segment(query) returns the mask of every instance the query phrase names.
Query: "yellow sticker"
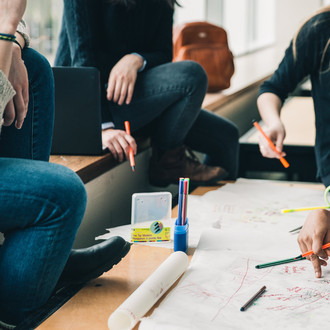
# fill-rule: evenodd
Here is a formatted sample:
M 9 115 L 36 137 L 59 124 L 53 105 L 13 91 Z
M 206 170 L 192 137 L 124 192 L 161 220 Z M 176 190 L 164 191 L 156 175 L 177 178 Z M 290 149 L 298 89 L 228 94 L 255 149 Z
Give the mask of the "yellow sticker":
M 137 228 L 135 227 L 131 229 L 131 241 L 134 242 L 156 242 L 169 241 L 170 239 L 170 227 L 164 227 L 162 222 L 160 221 L 153 221 L 149 228 L 148 227 L 142 228 Z

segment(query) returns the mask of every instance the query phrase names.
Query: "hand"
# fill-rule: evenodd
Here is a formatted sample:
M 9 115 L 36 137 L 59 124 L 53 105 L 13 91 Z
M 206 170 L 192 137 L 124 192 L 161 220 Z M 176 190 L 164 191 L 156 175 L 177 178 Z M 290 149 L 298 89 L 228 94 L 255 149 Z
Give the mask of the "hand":
M 274 144 L 276 148 L 280 153 L 281 154 L 277 154 L 270 146 L 265 138 L 262 134 L 259 134 L 259 148 L 262 155 L 267 158 L 277 158 L 284 157 L 287 155 L 286 154 L 283 150 L 283 142 L 286 134 L 284 126 L 281 121 L 277 123 L 277 124 L 270 127 L 268 127 L 264 130 L 266 134 Z
M 126 104 L 130 103 L 132 98 L 138 71 L 142 66 L 143 64 L 141 57 L 133 54 L 129 54 L 120 59 L 112 69 L 109 76 L 108 83 L 107 94 L 107 98 L 109 101 L 111 100 L 119 105 L 122 105 L 126 98 Z
M 16 30 L 18 24 L 22 18 L 26 8 L 26 4 L 27 0 L 0 0 L 0 32 L 3 33 L 7 33 L 14 34 Z
M 130 135 L 126 134 L 126 132 L 122 130 L 115 129 L 111 129 L 107 129 L 102 131 L 102 141 L 103 145 L 107 147 L 110 151 L 115 159 L 121 162 L 125 159 L 129 159 L 129 146 L 133 149 L 134 156 L 137 152 L 137 145 L 135 139 Z
M 330 242 L 330 211 L 323 209 L 319 209 L 317 210 L 311 211 L 307 217 L 302 229 L 301 230 L 298 237 L 298 242 L 300 249 L 303 253 L 308 251 L 313 250 L 314 254 L 305 258 L 309 259 L 312 263 L 315 271 L 316 278 L 320 278 L 322 274 L 321 267 L 327 265 L 326 261 L 330 255 L 330 249 L 323 250 L 322 245 Z
M 3 126 L 9 126 L 12 124 L 16 116 L 16 121 L 15 125 L 17 129 L 20 129 L 22 126 L 27 113 L 29 100 L 29 87 L 28 76 L 26 68 L 21 58 L 21 52 L 20 48 L 16 45 L 14 45 L 13 53 L 10 71 L 8 78 L 17 94 L 13 98 L 7 105 L 4 111 L 4 119 Z

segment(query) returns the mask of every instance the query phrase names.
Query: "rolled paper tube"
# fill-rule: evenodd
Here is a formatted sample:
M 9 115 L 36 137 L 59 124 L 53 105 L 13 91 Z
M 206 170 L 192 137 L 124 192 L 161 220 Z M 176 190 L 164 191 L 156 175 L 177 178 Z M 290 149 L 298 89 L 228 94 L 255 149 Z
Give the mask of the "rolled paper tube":
M 158 300 L 174 283 L 183 273 L 186 269 L 188 265 L 188 257 L 184 252 L 178 251 L 171 254 L 147 279 L 110 315 L 108 322 L 108 326 L 110 330 L 124 330 L 132 329 L 140 319 Z

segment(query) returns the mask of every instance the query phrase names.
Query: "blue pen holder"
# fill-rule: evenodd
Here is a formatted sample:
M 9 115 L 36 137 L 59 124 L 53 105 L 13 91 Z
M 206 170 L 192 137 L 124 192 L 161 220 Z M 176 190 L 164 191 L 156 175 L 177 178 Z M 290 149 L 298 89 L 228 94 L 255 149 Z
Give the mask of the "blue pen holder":
M 181 251 L 187 253 L 188 245 L 188 241 L 189 225 L 188 220 L 187 218 L 186 223 L 187 224 L 183 225 L 178 224 L 178 220 L 177 218 L 175 223 L 174 230 L 174 252 L 179 251 Z

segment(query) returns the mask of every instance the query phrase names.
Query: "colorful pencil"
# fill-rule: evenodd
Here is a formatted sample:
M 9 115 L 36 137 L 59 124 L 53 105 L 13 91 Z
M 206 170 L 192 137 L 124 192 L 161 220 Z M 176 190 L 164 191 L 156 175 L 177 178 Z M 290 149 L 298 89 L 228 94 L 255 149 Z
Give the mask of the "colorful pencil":
M 248 307 L 252 305 L 253 302 L 257 299 L 265 292 L 266 288 L 266 286 L 263 286 L 259 291 L 244 304 L 240 309 L 240 311 L 245 311 Z
M 285 209 L 281 210 L 281 213 L 288 213 L 295 212 L 306 211 L 318 209 L 326 209 L 330 208 L 330 206 L 318 206 L 314 207 L 307 207 L 303 208 L 289 209 Z
M 130 165 L 131 167 L 133 172 L 135 172 L 135 163 L 133 151 L 132 147 L 130 145 L 129 150 L 129 155 Z M 127 134 L 130 135 L 131 135 L 130 130 L 130 126 L 129 121 L 125 121 L 124 123 L 125 125 L 125 129 Z
M 274 266 L 284 264 L 298 261 L 306 259 L 307 258 L 301 258 L 295 257 L 297 258 L 291 258 L 277 261 L 261 264 L 260 265 L 256 265 L 255 268 L 260 269 Z
M 178 218 L 177 224 L 180 225 L 182 224 L 182 208 L 183 198 L 184 182 L 184 178 L 180 178 L 179 181 L 179 185 L 178 202 Z
M 188 181 L 186 177 L 184 180 L 183 198 L 182 216 L 182 223 L 180 224 L 185 225 L 186 223 L 187 209 L 187 205 L 188 187 Z
M 289 163 L 286 161 L 284 157 L 282 157 L 280 153 L 275 146 L 268 136 L 265 133 L 258 123 L 258 122 L 254 120 L 253 123 L 253 124 L 260 132 L 266 139 L 269 145 L 272 149 L 275 152 L 280 156 L 280 160 L 282 164 L 285 168 L 287 168 L 289 167 Z
M 288 263 L 294 262 L 306 259 L 306 256 L 309 256 L 315 253 L 311 250 L 310 251 L 303 253 L 300 255 L 294 258 L 292 258 L 276 261 L 258 265 L 255 266 L 255 268 L 259 269 L 269 267 L 278 265 Z M 330 243 L 328 243 L 324 245 L 323 244 L 322 249 L 325 249 L 330 248 Z

